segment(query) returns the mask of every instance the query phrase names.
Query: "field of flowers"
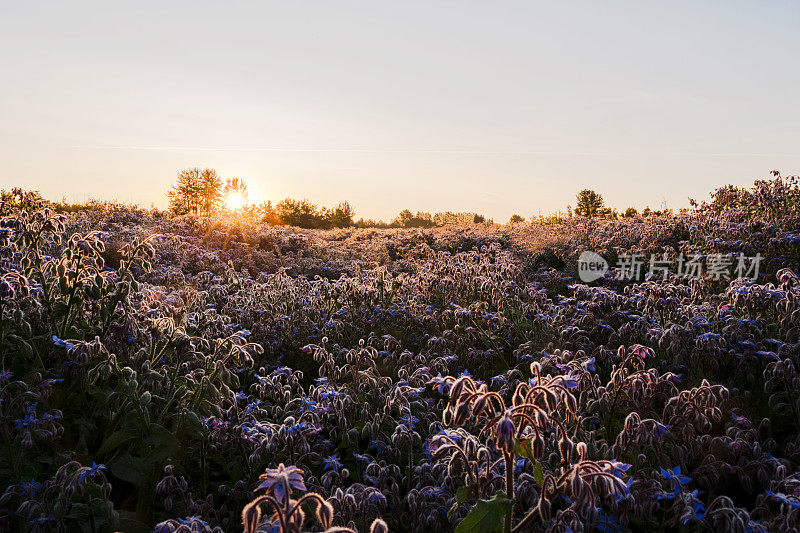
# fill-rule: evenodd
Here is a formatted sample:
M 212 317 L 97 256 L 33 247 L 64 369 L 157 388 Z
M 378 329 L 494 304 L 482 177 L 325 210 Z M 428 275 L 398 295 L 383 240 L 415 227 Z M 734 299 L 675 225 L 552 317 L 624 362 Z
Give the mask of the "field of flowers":
M 800 528 L 800 214 L 796 182 L 779 178 L 758 183 L 746 196 L 722 188 L 711 203 L 681 214 L 608 220 L 574 217 L 557 224 L 477 225 L 421 230 L 304 230 L 269 226 L 250 220 L 177 217 L 120 206 L 61 214 L 31 196 L 0 206 L 0 531 L 239 531 L 591 531 L 660 530 L 785 531 Z M 621 254 L 762 254 L 759 278 L 617 280 L 612 273 L 588 286 L 576 277 L 576 259 L 584 249 L 601 253 L 612 265 Z

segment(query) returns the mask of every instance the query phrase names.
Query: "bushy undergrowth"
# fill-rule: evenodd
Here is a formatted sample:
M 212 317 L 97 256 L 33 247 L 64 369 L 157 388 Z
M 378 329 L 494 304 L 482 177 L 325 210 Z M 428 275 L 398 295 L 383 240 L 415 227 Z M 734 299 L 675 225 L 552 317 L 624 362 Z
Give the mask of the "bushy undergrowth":
M 479 226 L 425 230 L 359 230 L 309 231 L 190 217 L 167 218 L 146 211 L 97 209 L 57 214 L 35 197 L 22 195 L 0 208 L 0 422 L 3 442 L 0 451 L 0 529 L 15 531 L 344 531 L 485 531 L 699 529 L 776 532 L 800 527 L 800 284 L 797 203 L 783 201 L 792 187 L 778 178 L 747 193 L 725 194 L 687 214 L 605 221 L 573 217 L 558 225 Z M 621 254 L 760 254 L 766 257 L 757 281 L 670 278 L 626 283 L 609 276 L 589 286 L 575 281 L 575 259 L 585 249 L 613 258 Z

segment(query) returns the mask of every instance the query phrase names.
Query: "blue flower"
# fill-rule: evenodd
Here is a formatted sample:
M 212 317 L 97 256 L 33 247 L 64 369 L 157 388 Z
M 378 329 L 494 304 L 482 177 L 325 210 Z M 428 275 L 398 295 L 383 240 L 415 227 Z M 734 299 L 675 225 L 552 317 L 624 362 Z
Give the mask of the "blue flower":
M 301 401 L 302 403 L 302 410 L 305 412 L 314 410 L 317 404 L 317 402 L 312 399 L 307 397 L 303 397 Z
M 559 376 L 563 385 L 569 389 L 576 388 L 579 384 L 579 380 L 573 376 L 567 375 Z
M 368 456 L 360 454 L 353 452 L 353 455 L 355 459 L 363 462 L 367 464 L 369 464 L 372 462 L 370 458 Z
M 56 346 L 63 347 L 69 350 L 73 349 L 74 345 L 67 341 L 59 338 L 56 335 L 52 335 L 52 340 Z
M 400 421 L 404 424 L 408 426 L 412 429 L 414 429 L 417 422 L 420 420 L 412 415 L 408 414 L 400 417 Z
M 668 434 L 672 426 L 670 425 L 665 425 L 660 423 L 656 423 L 653 432 L 654 437 L 658 439 Z
M 694 489 L 689 495 L 691 499 L 690 503 L 691 507 L 691 511 L 684 516 L 683 524 L 686 525 L 689 521 L 694 520 L 703 521 L 705 517 L 705 508 L 703 503 L 699 501 L 698 496 L 698 491 Z
M 300 433 L 307 429 L 308 429 L 308 425 L 304 422 L 301 422 L 301 423 L 288 426 L 286 429 L 286 434 Z
M 42 486 L 42 484 L 37 482 L 33 479 L 29 482 L 21 482 L 20 486 L 25 494 L 30 498 L 34 498 L 39 490 Z
M 35 415 L 35 411 L 37 404 L 29 405 L 26 409 L 26 416 L 21 419 L 16 419 L 13 421 L 17 429 L 25 429 L 33 427 L 40 421 Z
M 80 474 L 78 478 L 78 482 L 81 483 L 88 477 L 91 479 L 94 479 L 95 475 L 101 471 L 107 468 L 101 464 L 97 464 L 93 461 L 92 465 L 86 469 Z
M 45 515 L 41 515 L 41 516 L 35 519 L 31 520 L 27 522 L 29 525 L 33 525 L 42 524 L 52 521 L 56 520 L 55 519 L 54 517 Z
M 678 492 L 681 486 L 691 481 L 691 478 L 687 476 L 681 474 L 681 469 L 679 465 L 670 470 L 665 470 L 664 468 L 660 468 L 660 472 L 663 478 L 672 482 L 674 491 Z
M 800 509 L 800 500 L 795 496 L 788 496 L 783 493 L 777 493 L 767 490 L 765 493 L 771 496 L 777 500 L 790 506 L 795 509 Z
M 630 477 L 626 482 L 624 487 L 619 493 L 615 493 L 613 497 L 615 503 L 619 503 L 619 502 L 627 497 L 630 493 L 630 489 L 633 483 L 633 477 Z
M 436 496 L 442 494 L 444 491 L 444 487 L 440 486 L 430 486 L 422 489 L 421 491 L 423 495 L 428 496 Z
M 258 408 L 262 402 L 261 400 L 257 399 L 255 401 L 249 404 L 247 404 L 246 409 L 245 415 L 249 415 L 250 413 Z
M 343 465 L 339 459 L 339 454 L 337 453 L 327 458 L 323 459 L 324 466 L 324 470 L 332 470 L 338 472 Z
M 598 519 L 597 530 L 608 533 L 615 533 L 623 530 L 622 526 L 617 523 L 615 517 L 612 515 L 606 515 L 598 508 Z
M 449 389 L 450 385 L 446 379 L 442 376 L 440 372 L 436 377 L 431 378 L 427 383 L 428 385 L 432 385 L 432 389 L 437 390 L 441 394 L 443 394 Z
M 375 440 L 371 440 L 369 444 L 368 448 L 376 451 L 376 453 L 381 453 L 387 447 L 385 443 L 381 441 Z

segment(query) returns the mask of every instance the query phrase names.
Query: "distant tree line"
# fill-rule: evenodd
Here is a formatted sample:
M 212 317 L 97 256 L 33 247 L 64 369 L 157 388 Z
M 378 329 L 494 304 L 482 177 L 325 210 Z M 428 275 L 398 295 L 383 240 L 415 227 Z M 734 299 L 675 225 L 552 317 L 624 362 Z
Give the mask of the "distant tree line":
M 620 213 L 615 209 L 605 206 L 602 195 L 591 189 L 583 189 L 576 197 L 576 206 L 574 212 L 577 216 L 590 217 L 615 218 L 625 217 L 629 218 L 639 216 L 640 214 L 634 207 L 628 207 L 625 211 Z M 665 206 L 660 210 L 653 210 L 648 206 L 642 211 L 641 216 L 653 216 L 670 215 L 674 212 Z M 568 211 L 571 215 L 571 206 L 568 206 Z
M 240 178 L 232 178 L 224 181 L 214 169 L 207 168 L 201 169 L 197 167 L 183 170 L 179 173 L 176 183 L 167 193 L 169 200 L 170 210 L 176 214 L 195 214 L 209 216 L 222 209 L 224 199 L 233 195 L 237 196 L 242 207 L 246 204 L 248 191 L 244 180 Z
M 180 171 L 175 184 L 167 193 L 171 211 L 178 215 L 192 214 L 208 216 L 233 208 L 238 212 L 254 216 L 271 225 L 288 225 L 312 229 L 324 229 L 354 227 L 377 227 L 429 228 L 438 226 L 470 224 L 489 222 L 484 216 L 476 213 L 459 213 L 447 212 L 432 214 L 425 212 L 412 213 L 409 209 L 404 210 L 391 222 L 360 219 L 355 222 L 353 209 L 346 200 L 331 208 L 316 205 L 305 199 L 299 200 L 288 198 L 274 205 L 269 201 L 259 204 L 248 203 L 248 187 L 242 178 L 234 178 L 223 181 L 214 169 L 196 167 Z

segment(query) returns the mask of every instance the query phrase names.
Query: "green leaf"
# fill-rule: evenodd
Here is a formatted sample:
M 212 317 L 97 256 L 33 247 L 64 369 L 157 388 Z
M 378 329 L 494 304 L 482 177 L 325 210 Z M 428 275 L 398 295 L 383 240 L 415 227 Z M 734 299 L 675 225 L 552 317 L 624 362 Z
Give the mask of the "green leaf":
M 456 493 L 457 499 L 453 504 L 448 512 L 448 517 L 452 517 L 457 510 L 460 504 L 465 502 L 470 499 L 477 488 L 477 484 L 472 484 L 458 488 Z
M 119 447 L 127 442 L 136 438 L 137 434 L 132 428 L 125 428 L 120 430 L 119 430 L 109 436 L 103 443 L 97 453 L 99 456 L 103 456 Z
M 544 481 L 544 476 L 542 467 L 539 462 L 534 462 L 534 473 L 533 473 L 535 481 L 541 486 L 543 485 Z
M 519 455 L 531 461 L 531 462 L 535 462 L 532 448 L 531 439 L 524 439 L 517 442 L 515 451 Z
M 513 501 L 507 498 L 505 492 L 499 490 L 490 500 L 479 500 L 471 509 L 469 513 L 458 525 L 455 530 L 455 533 L 490 533 L 502 530 L 506 513 L 510 512 Z
M 146 443 L 152 445 L 154 448 L 146 460 L 150 463 L 159 463 L 168 457 L 175 454 L 179 448 L 180 443 L 176 437 L 168 430 L 162 426 L 156 423 L 151 423 L 149 427 L 150 433 L 149 437 L 145 439 Z
M 134 512 L 126 511 L 120 511 L 119 526 L 119 530 L 129 533 L 149 533 L 153 530 L 144 523 L 138 520 Z
M 457 502 L 462 503 L 468 500 L 472 495 L 477 487 L 478 486 L 475 484 L 468 485 L 458 488 L 456 493 L 457 497 Z
M 111 472 L 115 477 L 139 486 L 144 483 L 146 476 L 146 469 L 143 459 L 133 457 L 129 455 L 124 455 L 112 463 L 109 468 Z

